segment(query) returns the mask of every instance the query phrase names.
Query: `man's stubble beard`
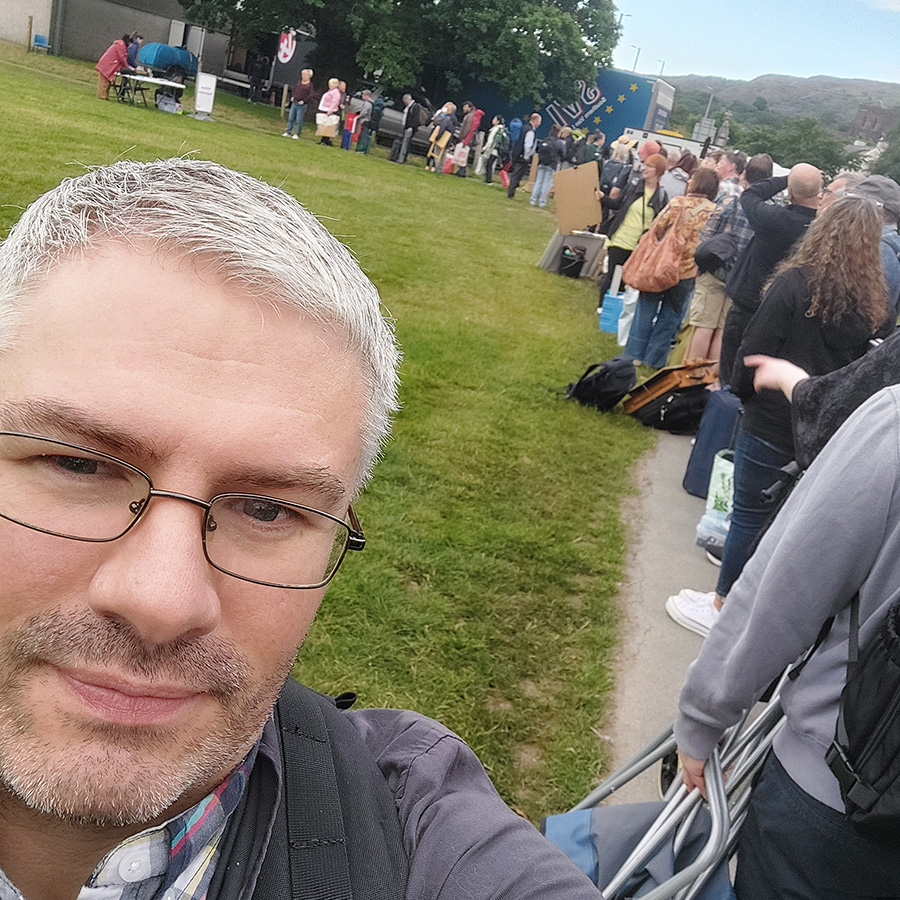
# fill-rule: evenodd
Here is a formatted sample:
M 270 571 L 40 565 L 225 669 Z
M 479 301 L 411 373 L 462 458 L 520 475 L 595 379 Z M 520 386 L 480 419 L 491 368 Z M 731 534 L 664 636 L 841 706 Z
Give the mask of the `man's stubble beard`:
M 86 611 L 66 614 L 56 611 L 32 618 L 0 641 L 0 787 L 30 808 L 77 826 L 122 827 L 148 824 L 158 819 L 183 796 L 215 787 L 241 760 L 261 732 L 278 692 L 294 660 L 294 653 L 259 684 L 253 684 L 250 666 L 230 644 L 210 637 L 155 646 L 143 643 L 128 626 Z M 131 726 L 87 720 L 61 711 L 53 713 L 68 731 L 83 738 L 63 747 L 54 725 L 55 738 L 41 733 L 41 723 L 25 706 L 29 687 L 53 666 L 68 668 L 95 667 L 102 670 L 111 664 L 120 672 L 145 680 L 159 679 L 189 686 L 212 697 L 220 710 L 205 732 L 188 737 L 183 730 L 169 726 Z

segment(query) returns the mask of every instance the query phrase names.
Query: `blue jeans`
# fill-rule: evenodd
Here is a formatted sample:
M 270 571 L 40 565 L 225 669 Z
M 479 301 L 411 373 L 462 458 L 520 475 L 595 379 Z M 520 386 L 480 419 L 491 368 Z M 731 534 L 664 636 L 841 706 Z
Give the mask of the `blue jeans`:
M 880 843 L 861 834 L 847 821 L 842 813 L 823 804 L 804 792 L 788 775 L 774 754 L 770 753 L 755 781 L 745 822 L 740 833 L 735 890 L 739 900 L 874 900 L 900 896 L 900 864 L 896 846 Z
M 741 429 L 736 440 L 734 458 L 734 500 L 732 518 L 726 541 L 716 590 L 724 598 L 741 573 L 756 539 L 772 514 L 772 509 L 764 504 L 761 494 L 779 479 L 779 469 L 791 461 L 792 455 Z
M 290 135 L 296 125 L 296 133 L 300 135 L 302 128 L 305 109 L 305 104 L 292 103 L 290 108 L 287 125 L 285 131 Z
M 672 344 L 686 313 L 693 288 L 694 278 L 680 280 L 674 287 L 658 293 L 641 292 L 625 351 L 633 358 L 643 361 L 647 365 L 657 369 L 664 366 L 671 349 Z
M 555 169 L 551 166 L 538 165 L 537 170 L 536 177 L 531 194 L 530 205 L 538 205 L 543 208 L 546 204 L 549 193 L 552 186 Z

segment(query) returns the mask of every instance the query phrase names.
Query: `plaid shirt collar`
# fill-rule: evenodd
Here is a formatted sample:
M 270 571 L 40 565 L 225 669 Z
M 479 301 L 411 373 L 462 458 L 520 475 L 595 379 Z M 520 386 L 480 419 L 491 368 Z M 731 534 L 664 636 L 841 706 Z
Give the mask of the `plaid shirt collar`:
M 204 900 L 218 857 L 218 847 L 229 817 L 240 803 L 260 746 L 258 740 L 243 762 L 212 792 L 188 810 L 164 823 L 129 837 L 110 851 L 99 864 L 79 894 L 78 900 Z M 0 900 L 25 900 L 17 889 L 0 871 Z

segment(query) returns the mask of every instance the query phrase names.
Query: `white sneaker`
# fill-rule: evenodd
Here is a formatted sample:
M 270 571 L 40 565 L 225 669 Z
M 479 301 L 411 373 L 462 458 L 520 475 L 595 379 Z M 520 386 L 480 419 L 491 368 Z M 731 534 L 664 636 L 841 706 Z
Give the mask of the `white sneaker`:
M 706 636 L 719 617 L 720 611 L 716 609 L 714 604 L 715 592 L 701 592 L 689 589 L 684 589 L 677 594 L 669 597 L 666 602 L 666 610 L 669 616 L 679 625 L 695 633 Z
M 290 137 L 290 136 L 289 132 L 285 131 L 287 132 L 282 133 L 282 136 L 286 137 Z
M 298 140 L 299 140 L 299 135 L 297 134 L 293 134 L 292 137 L 293 139 Z

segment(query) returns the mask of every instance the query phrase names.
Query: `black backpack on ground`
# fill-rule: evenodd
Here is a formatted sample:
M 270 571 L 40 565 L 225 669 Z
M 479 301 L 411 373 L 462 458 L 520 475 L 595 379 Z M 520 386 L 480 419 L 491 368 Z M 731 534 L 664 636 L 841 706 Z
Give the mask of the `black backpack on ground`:
M 577 381 L 568 385 L 566 391 L 566 398 L 576 400 L 583 405 L 595 407 L 600 410 L 611 410 L 634 388 L 637 382 L 636 369 L 632 358 L 616 357 L 612 360 L 591 365 Z
M 706 406 L 711 394 L 704 383 L 676 388 L 659 396 L 630 413 L 643 424 L 661 430 L 666 430 L 673 434 L 688 435 L 697 433 Z
M 583 405 L 595 407 L 600 410 L 611 410 L 634 388 L 637 382 L 636 368 L 632 359 L 624 357 L 616 357 L 611 360 L 591 365 L 577 381 L 568 385 L 566 391 L 566 398 L 576 400 Z
M 880 840 L 900 843 L 900 601 L 894 601 L 872 641 L 860 652 L 858 644 L 859 630 L 859 594 L 851 601 L 847 673 L 847 681 L 841 695 L 834 742 L 826 753 L 826 761 L 839 782 L 848 818 L 860 831 Z

